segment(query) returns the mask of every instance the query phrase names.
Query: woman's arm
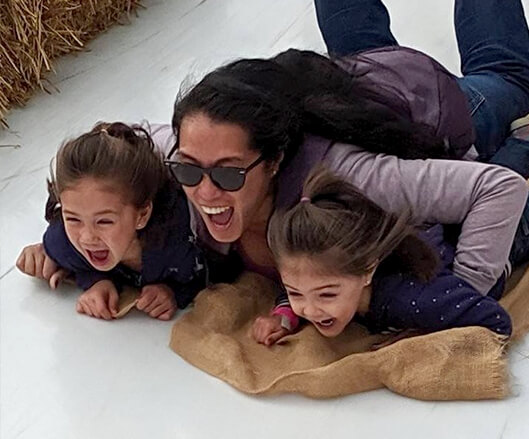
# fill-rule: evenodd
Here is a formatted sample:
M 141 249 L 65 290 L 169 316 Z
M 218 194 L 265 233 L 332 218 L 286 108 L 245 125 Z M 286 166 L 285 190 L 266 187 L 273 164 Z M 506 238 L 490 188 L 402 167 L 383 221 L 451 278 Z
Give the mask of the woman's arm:
M 526 182 L 517 174 L 503 167 L 472 162 L 443 160 L 406 160 L 391 156 L 366 152 L 355 146 L 343 144 L 334 144 L 326 157 L 326 163 L 333 170 L 359 188 L 365 195 L 385 209 L 394 212 L 411 209 L 413 219 L 419 223 L 461 224 L 462 228 L 457 246 L 453 269 L 454 273 L 467 281 L 482 294 L 486 294 L 496 282 L 508 265 L 508 258 L 512 243 L 527 197 L 528 190 Z

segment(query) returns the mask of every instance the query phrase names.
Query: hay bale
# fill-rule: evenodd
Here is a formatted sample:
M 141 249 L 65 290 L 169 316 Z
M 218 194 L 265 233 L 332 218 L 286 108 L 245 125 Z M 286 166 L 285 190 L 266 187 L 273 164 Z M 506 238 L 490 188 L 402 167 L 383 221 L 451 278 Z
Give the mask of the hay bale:
M 128 17 L 131 11 L 140 6 L 139 0 L 0 0 L 0 124 L 7 128 L 5 117 L 10 107 L 14 105 L 24 105 L 36 87 L 48 92 L 44 75 L 53 69 L 52 61 L 56 57 L 70 52 L 83 50 L 85 43 L 114 23 Z

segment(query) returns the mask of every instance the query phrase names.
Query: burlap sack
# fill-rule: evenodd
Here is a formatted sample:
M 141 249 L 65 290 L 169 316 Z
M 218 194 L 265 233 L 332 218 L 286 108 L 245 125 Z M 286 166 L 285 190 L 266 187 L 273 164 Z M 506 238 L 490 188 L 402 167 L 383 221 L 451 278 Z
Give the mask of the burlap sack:
M 131 310 L 135 307 L 139 297 L 140 293 L 137 289 L 132 288 L 128 287 L 124 287 L 122 292 L 120 293 L 118 307 L 118 312 L 114 318 L 118 319 L 123 317 Z
M 249 394 L 274 394 L 294 392 L 317 398 L 333 397 L 386 387 L 402 395 L 425 400 L 473 400 L 505 397 L 508 393 L 508 372 L 505 354 L 506 341 L 487 329 L 478 327 L 460 328 L 406 339 L 377 351 L 370 351 L 371 346 L 388 336 L 370 334 L 361 325 L 353 324 L 339 337 L 332 339 L 322 337 L 313 326 L 306 326 L 298 333 L 285 338 L 278 345 L 267 347 L 254 343 L 249 331 L 256 316 L 268 313 L 273 303 L 273 287 L 266 279 L 254 274 L 244 274 L 234 285 L 218 285 L 200 293 L 192 310 L 180 318 L 172 328 L 170 347 L 178 354 L 193 365 Z M 514 338 L 519 337 L 529 329 L 529 272 L 502 302 L 512 315 L 514 323 Z

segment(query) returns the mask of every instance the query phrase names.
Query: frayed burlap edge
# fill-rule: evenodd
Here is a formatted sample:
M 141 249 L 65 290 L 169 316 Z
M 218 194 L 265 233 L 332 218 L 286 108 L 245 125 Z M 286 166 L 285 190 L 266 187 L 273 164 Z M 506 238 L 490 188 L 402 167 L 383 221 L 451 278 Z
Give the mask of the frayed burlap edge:
M 247 343 L 250 320 L 270 306 L 268 293 L 264 293 L 265 298 L 251 297 L 252 293 L 261 296 L 263 279 L 256 280 L 255 275 L 246 274 L 234 285 L 219 285 L 212 291 L 205 290 L 197 298 L 195 308 L 176 322 L 172 330 L 170 347 L 188 362 L 248 394 L 265 394 L 298 393 L 315 398 L 327 398 L 357 393 L 385 387 L 399 394 L 422 400 L 463 400 L 500 399 L 509 395 L 509 374 L 505 350 L 507 345 L 507 339 L 481 327 L 458 328 L 403 340 L 377 351 L 354 353 L 329 361 L 326 357 L 321 364 L 295 368 L 263 382 L 261 366 L 284 368 L 281 357 L 289 343 L 304 342 L 312 336 L 308 326 L 299 333 L 286 338 L 286 345 L 269 348 L 256 348 Z M 208 317 L 208 309 L 212 317 L 216 312 L 229 318 L 222 320 Z M 236 311 L 239 304 L 247 313 L 247 321 Z M 515 326 L 516 334 L 520 337 L 527 325 Z M 516 295 L 506 297 L 510 302 L 520 304 L 525 298 L 514 300 Z M 529 282 L 527 274 L 517 288 L 523 283 Z M 321 346 L 316 346 L 315 352 L 321 353 Z M 229 319 L 238 320 L 235 325 Z

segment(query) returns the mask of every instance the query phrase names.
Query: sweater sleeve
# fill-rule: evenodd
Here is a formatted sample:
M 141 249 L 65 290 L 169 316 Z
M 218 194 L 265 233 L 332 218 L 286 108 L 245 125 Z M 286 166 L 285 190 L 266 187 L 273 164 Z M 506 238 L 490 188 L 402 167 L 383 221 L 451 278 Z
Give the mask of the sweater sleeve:
M 97 282 L 101 280 L 113 280 L 111 274 L 95 270 L 77 251 L 70 242 L 66 234 L 62 221 L 54 221 L 48 227 L 43 237 L 43 244 L 47 255 L 57 263 L 61 267 L 74 273 L 77 285 L 84 290 L 88 289 Z
M 509 265 L 508 258 L 513 239 L 527 198 L 528 189 L 525 180 L 515 173 L 503 167 L 472 162 L 444 160 L 406 160 L 391 156 L 366 152 L 352 145 L 336 144 L 331 147 L 326 159 L 328 166 L 356 186 L 369 198 L 385 209 L 394 212 L 410 209 L 414 220 L 419 223 L 462 224 L 453 267 L 454 273 L 468 282 L 482 294 L 486 294 Z
M 376 297 L 370 306 L 371 320 L 376 321 L 376 330 L 391 329 L 422 329 L 431 332 L 455 327 L 482 326 L 502 335 L 510 335 L 512 330 L 511 320 L 509 315 L 498 302 L 489 296 L 483 296 L 479 293 L 469 284 L 448 271 L 444 271 L 430 283 L 424 284 L 412 279 L 407 279 L 398 274 L 382 280 L 377 287 Z
M 290 331 L 294 331 L 299 326 L 300 320 L 298 316 L 294 313 L 289 302 L 288 295 L 284 289 L 285 288 L 281 288 L 280 291 L 276 297 L 275 304 L 274 308 L 272 310 L 270 315 L 276 315 L 281 316 L 281 326 L 286 329 Z

